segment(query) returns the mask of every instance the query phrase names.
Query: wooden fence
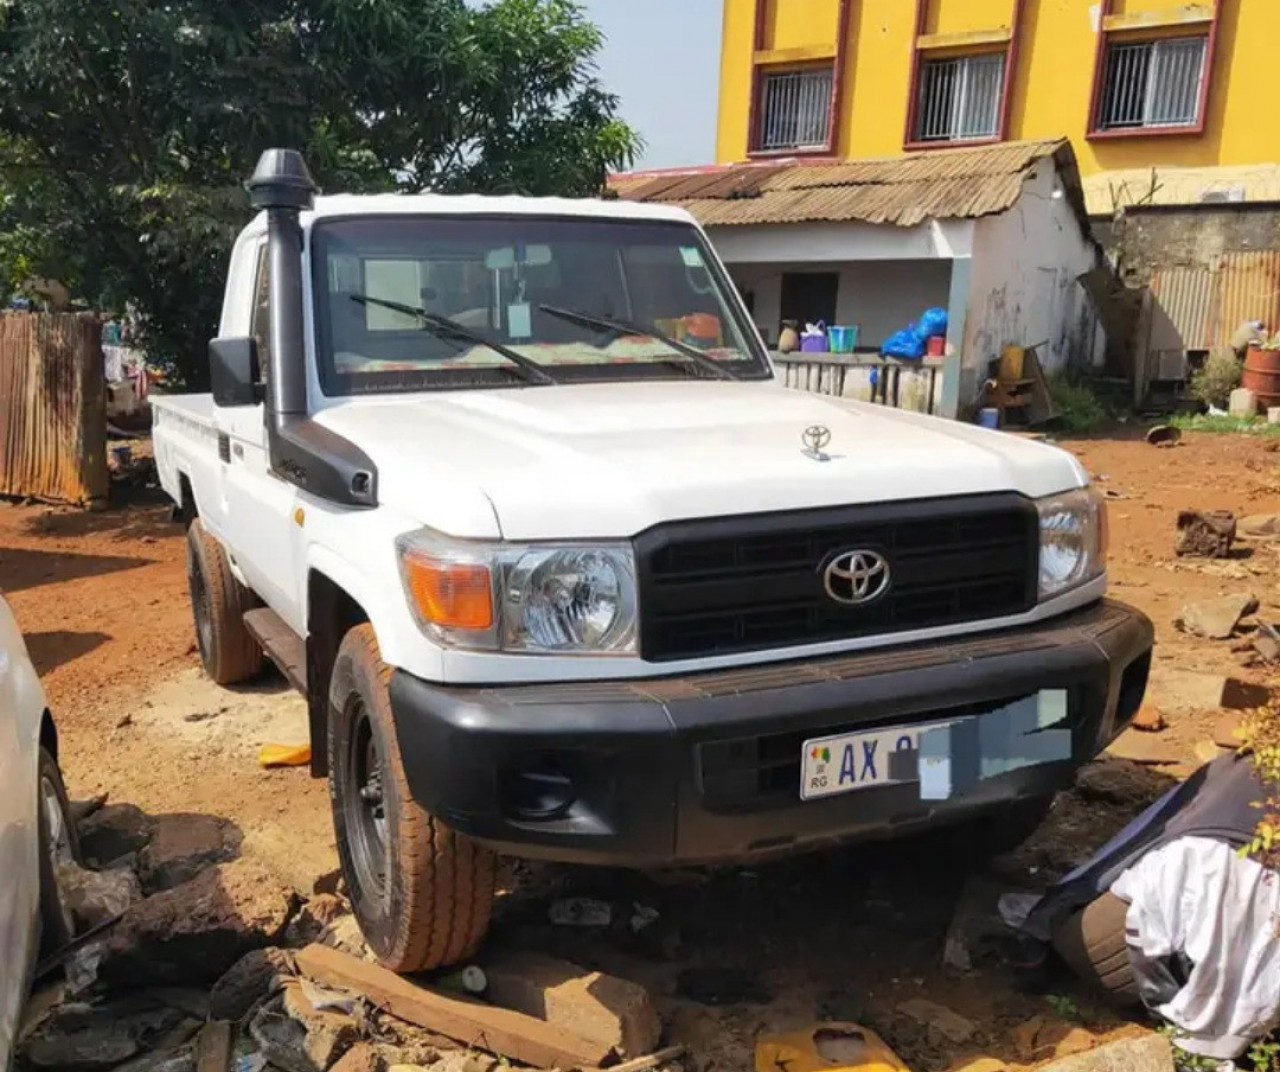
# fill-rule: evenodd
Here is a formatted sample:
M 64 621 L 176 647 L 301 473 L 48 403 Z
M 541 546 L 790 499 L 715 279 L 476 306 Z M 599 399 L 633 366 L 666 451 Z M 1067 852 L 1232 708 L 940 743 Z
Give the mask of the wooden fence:
M 43 499 L 94 507 L 106 505 L 109 481 L 106 456 L 105 382 L 100 320 L 94 314 L 38 314 L 7 312 L 0 314 L 0 495 Z

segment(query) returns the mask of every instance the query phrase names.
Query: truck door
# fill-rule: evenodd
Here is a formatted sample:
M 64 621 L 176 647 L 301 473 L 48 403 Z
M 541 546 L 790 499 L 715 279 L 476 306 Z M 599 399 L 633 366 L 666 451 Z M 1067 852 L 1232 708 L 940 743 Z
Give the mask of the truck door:
M 295 486 L 277 477 L 270 469 L 263 403 L 254 406 L 215 408 L 215 425 L 218 430 L 225 502 L 221 537 L 250 586 L 300 635 L 305 635 L 301 594 L 301 578 L 295 553 L 301 546 L 292 518 L 299 497 Z M 270 366 L 268 317 L 269 265 L 265 235 L 258 243 L 240 250 L 231 272 L 237 292 L 229 294 L 220 332 L 225 337 L 252 335 L 256 338 L 264 378 Z

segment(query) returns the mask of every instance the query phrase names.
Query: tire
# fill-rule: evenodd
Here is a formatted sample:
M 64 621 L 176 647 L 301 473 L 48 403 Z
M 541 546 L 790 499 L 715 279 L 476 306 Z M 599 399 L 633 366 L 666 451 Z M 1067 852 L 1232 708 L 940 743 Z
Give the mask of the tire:
M 1125 923 L 1128 904 L 1108 891 L 1056 927 L 1052 939 L 1053 947 L 1064 962 L 1081 978 L 1116 1004 L 1125 1007 L 1140 1006 L 1141 1001 L 1125 938 Z
M 75 935 L 75 926 L 71 911 L 63 895 L 60 882 L 60 865 L 79 863 L 78 838 L 65 788 L 57 763 L 51 754 L 42 747 L 39 752 L 38 780 L 37 784 L 39 856 L 41 955 L 46 956 L 65 946 Z
M 216 683 L 223 686 L 235 684 L 257 676 L 262 670 L 265 654 L 244 625 L 243 614 L 254 607 L 254 596 L 232 574 L 225 550 L 207 531 L 197 517 L 187 531 L 187 574 L 196 632 L 197 646 L 205 672 Z
M 452 965 L 470 958 L 479 948 L 489 927 L 498 861 L 494 853 L 454 831 L 421 808 L 410 795 L 392 717 L 388 690 L 391 668 L 383 664 L 372 627 L 364 623 L 349 630 L 339 648 L 330 685 L 328 749 L 330 793 L 339 858 L 355 914 L 368 945 L 383 965 L 396 972 L 414 972 Z

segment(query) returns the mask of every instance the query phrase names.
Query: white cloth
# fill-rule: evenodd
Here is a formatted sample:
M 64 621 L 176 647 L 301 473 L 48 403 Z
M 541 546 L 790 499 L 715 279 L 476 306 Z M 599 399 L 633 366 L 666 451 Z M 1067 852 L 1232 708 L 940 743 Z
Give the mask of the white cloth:
M 1280 1016 L 1280 875 L 1241 855 L 1229 845 L 1208 838 L 1184 837 L 1147 854 L 1115 880 L 1110 892 L 1128 903 L 1125 939 L 1151 959 L 1184 952 L 1194 966 L 1186 985 L 1167 1004 L 1153 1010 L 1178 1030 L 1177 1045 L 1188 1052 L 1222 1060 L 1241 1056 L 1253 1042 L 1265 1036 Z

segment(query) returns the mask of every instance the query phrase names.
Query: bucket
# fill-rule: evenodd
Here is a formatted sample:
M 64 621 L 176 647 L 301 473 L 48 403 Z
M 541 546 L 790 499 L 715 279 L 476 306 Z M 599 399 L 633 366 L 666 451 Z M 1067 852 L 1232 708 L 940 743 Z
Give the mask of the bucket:
M 945 336 L 935 335 L 927 338 L 926 351 L 927 356 L 932 357 L 940 357 L 945 356 L 946 348 L 946 340 Z
M 829 346 L 825 324 L 820 322 L 816 325 L 809 324 L 801 335 L 801 352 L 822 353 L 828 352 Z
M 831 351 L 835 353 L 852 353 L 856 349 L 859 328 L 856 324 L 847 326 L 831 326 L 828 331 L 829 342 Z
M 992 407 L 980 409 L 978 422 L 981 427 L 993 430 L 999 429 L 1000 409 Z
M 1280 404 L 1280 350 L 1265 350 L 1255 345 L 1248 347 L 1242 375 L 1241 386 L 1250 390 L 1254 393 L 1260 407 L 1269 408 Z

